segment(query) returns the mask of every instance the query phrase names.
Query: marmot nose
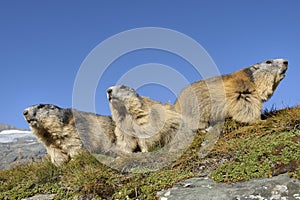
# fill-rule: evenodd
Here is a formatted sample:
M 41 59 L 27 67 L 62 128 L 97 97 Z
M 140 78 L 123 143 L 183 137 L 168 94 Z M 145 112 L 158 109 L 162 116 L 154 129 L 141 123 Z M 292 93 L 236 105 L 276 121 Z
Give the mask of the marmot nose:
M 286 59 L 283 63 L 284 65 L 288 65 L 288 61 Z
M 28 110 L 26 108 L 23 112 L 23 114 L 25 117 L 28 113 Z
M 107 89 L 107 94 L 111 94 L 112 93 L 112 89 L 110 88 Z
M 112 99 L 112 90 L 113 92 L 112 88 L 108 88 L 107 91 L 107 97 L 109 101 Z

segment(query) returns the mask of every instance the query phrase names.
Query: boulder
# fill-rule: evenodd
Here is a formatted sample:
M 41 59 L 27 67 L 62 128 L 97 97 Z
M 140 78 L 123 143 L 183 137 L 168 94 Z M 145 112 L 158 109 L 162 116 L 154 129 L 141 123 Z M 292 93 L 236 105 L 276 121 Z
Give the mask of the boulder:
M 222 183 L 217 183 L 207 177 L 192 178 L 179 183 L 175 184 L 173 188 L 159 192 L 157 194 L 160 200 L 197 200 L 201 199 L 212 200 L 243 200 L 250 199 L 263 200 L 267 200 L 300 199 L 300 180 L 290 178 L 286 173 L 281 175 L 270 178 L 253 179 L 249 181 L 228 184 Z

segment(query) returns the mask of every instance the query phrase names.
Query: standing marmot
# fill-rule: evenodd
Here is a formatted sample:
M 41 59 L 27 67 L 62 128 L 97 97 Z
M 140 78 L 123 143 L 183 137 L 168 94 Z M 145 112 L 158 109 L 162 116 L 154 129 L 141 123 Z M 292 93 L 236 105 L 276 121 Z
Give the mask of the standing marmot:
M 65 109 L 49 104 L 37 104 L 39 105 L 32 106 L 24 110 L 23 114 L 29 125 L 32 131 L 45 145 L 47 151 L 51 158 L 52 163 L 58 166 L 67 161 L 85 149 L 97 153 L 104 153 L 110 151 L 114 145 L 115 139 L 114 130 L 115 128 L 114 123 L 110 117 L 95 115 L 90 113 L 80 112 L 73 109 Z
M 273 60 L 268 60 L 237 71 L 230 74 L 217 77 L 210 78 L 193 83 L 182 90 L 174 105 L 176 109 L 186 118 L 189 126 L 193 129 L 206 129 L 211 123 L 230 117 L 234 120 L 241 122 L 250 123 L 260 120 L 262 105 L 263 102 L 269 99 L 280 82 L 285 77 L 285 73 L 288 67 L 288 61 L 283 59 L 277 59 Z
M 188 140 L 180 141 L 182 144 L 175 144 L 175 141 L 179 143 L 180 137 L 189 138 L 187 134 L 192 134 L 192 131 L 186 128 L 183 122 L 180 114 L 176 112 L 174 108 L 169 104 L 163 104 L 159 102 L 143 96 L 139 96 L 133 89 L 122 85 L 120 86 L 116 86 L 110 87 L 107 91 L 107 96 L 112 114 L 112 118 L 116 124 L 116 128 L 115 132 L 117 139 L 117 146 L 120 147 L 123 152 L 138 152 L 136 151 L 148 152 L 153 150 L 157 147 L 162 147 L 167 146 L 176 151 L 185 148 L 186 142 L 191 142 Z

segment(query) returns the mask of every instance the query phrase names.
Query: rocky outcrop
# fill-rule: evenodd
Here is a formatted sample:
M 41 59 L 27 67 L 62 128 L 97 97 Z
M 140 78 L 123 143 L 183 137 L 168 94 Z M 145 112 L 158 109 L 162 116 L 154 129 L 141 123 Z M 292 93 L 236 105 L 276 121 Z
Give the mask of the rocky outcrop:
M 0 169 L 8 169 L 16 165 L 25 164 L 31 161 L 40 160 L 46 154 L 45 145 L 38 141 L 34 134 L 29 131 L 17 130 L 2 130 L 0 133 Z
M 289 178 L 287 174 L 283 174 L 278 176 L 266 179 L 267 178 L 259 179 L 255 179 L 245 182 L 241 182 L 229 184 L 221 183 L 217 183 L 206 177 L 198 178 L 192 178 L 176 184 L 173 188 L 157 193 L 161 200 L 199 200 L 203 199 L 208 200 L 244 200 L 248 199 L 263 200 L 293 200 L 300 199 L 300 180 L 294 179 Z
M 4 124 L 0 124 L 0 132 L 4 130 L 7 130 L 16 129 L 16 127 L 10 125 Z

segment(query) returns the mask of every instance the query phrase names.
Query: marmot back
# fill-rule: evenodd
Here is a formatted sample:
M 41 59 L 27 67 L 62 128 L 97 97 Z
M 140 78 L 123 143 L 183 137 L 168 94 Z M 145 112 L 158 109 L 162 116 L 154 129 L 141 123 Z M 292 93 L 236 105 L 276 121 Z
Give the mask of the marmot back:
M 230 74 L 198 81 L 184 88 L 180 94 L 174 105 L 177 111 L 181 113 L 185 117 L 188 124 L 193 130 L 206 128 L 212 124 L 227 117 L 229 117 L 239 122 L 252 123 L 260 120 L 262 105 L 263 102 L 268 100 L 272 95 L 280 82 L 285 77 L 285 73 L 288 67 L 288 61 L 283 59 L 277 59 L 273 60 L 268 60 L 237 71 Z

